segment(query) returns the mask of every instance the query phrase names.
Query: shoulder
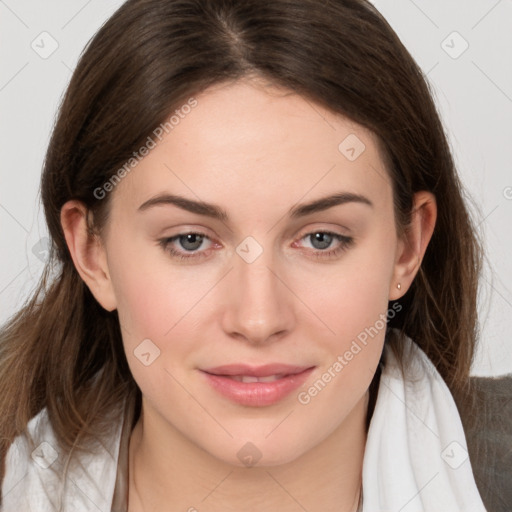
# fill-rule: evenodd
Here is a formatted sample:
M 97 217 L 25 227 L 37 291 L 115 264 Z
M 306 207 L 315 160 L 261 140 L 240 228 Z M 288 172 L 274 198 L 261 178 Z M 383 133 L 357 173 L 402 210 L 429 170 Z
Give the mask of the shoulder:
M 476 482 L 483 500 L 489 512 L 503 512 L 512 510 L 512 374 L 499 377 L 471 377 L 471 400 L 464 403 L 457 403 L 460 413 L 465 432 L 469 454 Z
M 103 511 L 110 510 L 117 468 L 120 425 L 114 423 L 112 432 L 91 448 L 91 452 L 74 452 L 73 457 L 67 457 L 60 447 L 48 417 L 47 410 L 43 409 L 28 423 L 25 432 L 14 439 L 7 452 L 4 478 L 2 483 L 1 512 L 11 512 L 23 510 L 90 510 L 93 503 L 96 509 Z

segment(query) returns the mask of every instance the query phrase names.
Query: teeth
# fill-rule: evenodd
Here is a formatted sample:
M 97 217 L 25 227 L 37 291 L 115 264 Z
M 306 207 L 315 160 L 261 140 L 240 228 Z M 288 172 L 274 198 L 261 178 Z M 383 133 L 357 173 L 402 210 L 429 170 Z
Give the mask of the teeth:
M 278 375 L 273 375 L 264 377 L 246 376 L 227 376 L 230 378 L 239 382 L 247 383 L 264 382 L 272 382 L 277 380 L 283 377 L 285 375 L 281 374 L 276 374 Z

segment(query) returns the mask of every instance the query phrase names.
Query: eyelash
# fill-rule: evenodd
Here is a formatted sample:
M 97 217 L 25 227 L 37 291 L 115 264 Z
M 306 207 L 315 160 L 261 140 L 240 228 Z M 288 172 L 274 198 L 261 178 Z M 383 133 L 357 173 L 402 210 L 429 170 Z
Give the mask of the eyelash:
M 323 250 L 317 249 L 311 254 L 316 258 L 328 259 L 329 258 L 335 257 L 347 250 L 354 244 L 354 238 L 328 231 L 317 230 L 307 233 L 298 240 L 302 240 L 315 234 L 319 233 L 331 236 L 341 244 L 336 249 L 328 250 Z M 172 237 L 165 238 L 158 240 L 160 246 L 174 258 L 181 260 L 189 260 L 191 259 L 207 257 L 206 251 L 198 252 L 193 252 L 189 255 L 185 255 L 183 253 L 172 248 L 171 245 L 174 241 L 182 237 L 193 234 L 201 236 L 205 239 L 210 239 L 207 235 L 203 233 L 195 231 L 191 231 L 178 234 Z

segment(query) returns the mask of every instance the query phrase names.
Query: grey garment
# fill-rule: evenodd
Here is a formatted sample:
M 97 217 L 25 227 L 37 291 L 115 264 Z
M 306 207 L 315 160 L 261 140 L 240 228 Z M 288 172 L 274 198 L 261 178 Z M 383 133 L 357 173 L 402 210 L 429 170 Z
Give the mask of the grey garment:
M 512 512 L 512 374 L 498 378 L 480 377 L 471 377 L 473 403 L 457 404 L 466 436 L 467 445 L 475 479 L 479 492 L 488 512 Z

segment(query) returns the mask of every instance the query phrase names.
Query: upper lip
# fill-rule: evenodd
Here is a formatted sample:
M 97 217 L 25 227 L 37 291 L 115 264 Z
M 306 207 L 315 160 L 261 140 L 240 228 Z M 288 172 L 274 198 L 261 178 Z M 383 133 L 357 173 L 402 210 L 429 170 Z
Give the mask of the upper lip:
M 207 373 L 216 375 L 239 376 L 245 376 L 264 377 L 276 375 L 285 375 L 298 374 L 312 367 L 310 366 L 300 366 L 276 363 L 272 363 L 259 366 L 253 366 L 245 364 L 231 364 L 214 367 L 201 370 Z

